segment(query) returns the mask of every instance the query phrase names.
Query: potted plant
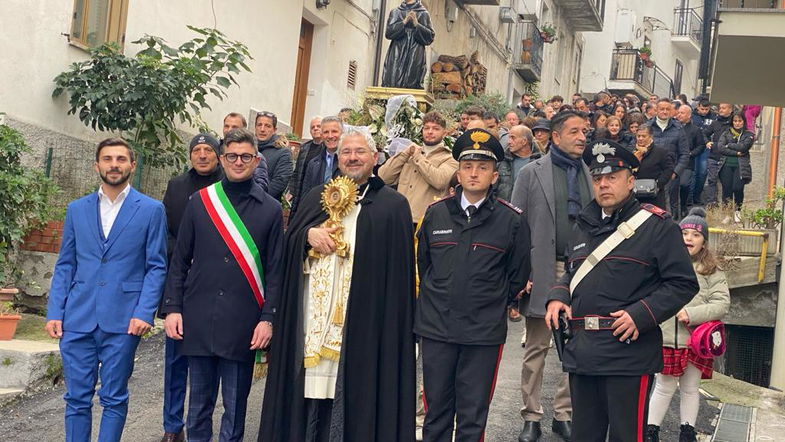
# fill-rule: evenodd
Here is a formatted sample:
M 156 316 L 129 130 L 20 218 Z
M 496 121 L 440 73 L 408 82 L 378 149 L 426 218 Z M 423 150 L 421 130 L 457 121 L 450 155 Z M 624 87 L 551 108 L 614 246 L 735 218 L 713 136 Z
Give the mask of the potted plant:
M 14 306 L 12 302 L 5 302 L 0 305 L 0 340 L 11 340 L 15 334 L 18 322 L 22 318 L 18 311 Z
M 650 47 L 645 46 L 638 49 L 639 56 L 641 60 L 646 61 L 650 59 L 652 52 Z
M 540 30 L 540 35 L 545 43 L 553 43 L 557 39 L 556 35 L 556 31 L 555 27 L 551 24 L 545 24 Z

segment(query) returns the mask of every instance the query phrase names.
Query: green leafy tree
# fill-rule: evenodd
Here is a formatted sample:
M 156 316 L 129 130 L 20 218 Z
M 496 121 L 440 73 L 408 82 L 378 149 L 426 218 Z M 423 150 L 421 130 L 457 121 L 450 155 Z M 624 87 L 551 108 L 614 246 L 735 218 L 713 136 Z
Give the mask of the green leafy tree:
M 55 184 L 39 170 L 21 165 L 21 155 L 31 150 L 19 132 L 6 125 L 0 125 L 0 287 L 15 283 L 15 278 L 19 276 L 19 272 L 14 263 L 19 244 L 28 232 L 57 217 L 62 211 L 55 203 L 59 191 Z
M 507 102 L 505 97 L 498 93 L 491 94 L 483 94 L 478 96 L 470 95 L 458 103 L 455 108 L 453 117 L 459 117 L 463 110 L 470 106 L 479 106 L 486 110 L 485 111 L 494 113 L 498 118 L 502 118 L 505 113 L 510 109 L 510 106 Z
M 238 85 L 234 75 L 251 70 L 246 63 L 252 57 L 244 44 L 230 40 L 218 30 L 187 26 L 199 35 L 176 48 L 167 45 L 162 38 L 147 35 L 134 43 L 146 46 L 133 57 L 126 57 L 115 43 L 108 43 L 91 50 L 89 60 L 72 64 L 70 68 L 56 77 L 53 98 L 67 92 L 69 99 L 69 114 L 76 114 L 85 125 L 99 131 L 119 131 L 148 164 L 154 166 L 171 165 L 181 167 L 186 158 L 186 149 L 176 127 L 177 121 L 194 126 L 201 126 L 200 110 L 210 108 L 206 99 L 211 95 L 222 100 L 227 96 L 226 91 L 232 84 Z

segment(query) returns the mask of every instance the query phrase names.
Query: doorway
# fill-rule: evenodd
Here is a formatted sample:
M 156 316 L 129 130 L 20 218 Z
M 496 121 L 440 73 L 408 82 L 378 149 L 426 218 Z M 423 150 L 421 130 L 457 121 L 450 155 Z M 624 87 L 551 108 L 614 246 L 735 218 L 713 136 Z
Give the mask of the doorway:
M 301 135 L 304 127 L 305 109 L 308 86 L 308 80 L 310 68 L 310 62 L 314 28 L 313 24 L 302 18 L 299 39 L 297 61 L 295 75 L 295 80 L 291 120 L 293 133 L 299 136 Z

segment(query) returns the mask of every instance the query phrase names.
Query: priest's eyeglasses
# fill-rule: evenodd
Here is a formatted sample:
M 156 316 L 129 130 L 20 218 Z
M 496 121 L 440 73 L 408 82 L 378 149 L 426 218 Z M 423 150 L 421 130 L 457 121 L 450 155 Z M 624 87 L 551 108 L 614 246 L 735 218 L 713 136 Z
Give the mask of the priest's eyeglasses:
M 225 153 L 224 158 L 230 163 L 234 163 L 239 157 L 242 162 L 246 164 L 252 162 L 250 161 L 257 156 L 252 154 L 246 153 L 239 155 L 235 153 Z

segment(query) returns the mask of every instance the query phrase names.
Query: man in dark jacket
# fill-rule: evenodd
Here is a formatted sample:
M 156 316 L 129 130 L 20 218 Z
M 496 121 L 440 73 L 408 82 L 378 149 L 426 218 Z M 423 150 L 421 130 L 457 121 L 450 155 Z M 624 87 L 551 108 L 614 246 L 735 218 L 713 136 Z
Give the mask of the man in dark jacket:
M 291 151 L 285 146 L 279 144 L 281 141 L 275 132 L 277 128 L 277 116 L 271 112 L 262 111 L 258 113 L 256 117 L 255 126 L 256 136 L 258 140 L 258 150 L 267 161 L 269 176 L 269 187 L 266 192 L 277 201 L 280 201 L 292 174 L 293 166 L 291 159 Z
M 667 194 L 669 198 L 669 204 L 671 213 L 678 213 L 679 207 L 679 179 L 688 166 L 690 155 L 689 143 L 680 123 L 673 118 L 673 104 L 671 100 L 667 98 L 662 98 L 657 101 L 657 115 L 649 122 L 653 129 L 653 137 L 656 144 L 661 148 L 668 150 L 673 161 L 674 165 L 674 172 L 668 187 Z
M 685 134 L 689 144 L 690 152 L 688 165 L 679 179 L 680 195 L 680 213 L 673 214 L 674 219 L 680 219 L 686 215 L 690 207 L 694 204 L 692 192 L 695 186 L 695 172 L 697 167 L 697 163 L 705 150 L 706 144 L 706 139 L 701 128 L 697 126 L 693 123 L 692 112 L 691 106 L 687 104 L 682 104 L 677 111 L 677 119 L 682 125 Z
M 295 196 L 299 196 L 300 187 L 302 183 L 305 164 L 313 158 L 315 154 L 321 146 L 322 142 L 321 125 L 322 117 L 315 117 L 310 121 L 309 130 L 312 138 L 301 145 L 299 153 L 295 162 L 294 169 L 287 186 L 287 196 L 290 200 L 290 204 L 294 200 Z
M 708 141 L 707 146 L 710 152 L 707 164 L 707 174 L 706 185 L 704 193 L 704 200 L 707 205 L 716 205 L 718 202 L 718 188 L 717 186 L 721 161 L 723 157 L 719 150 L 714 148 L 722 134 L 731 126 L 731 118 L 733 111 L 733 105 L 729 103 L 720 103 L 718 107 L 718 112 L 716 118 L 705 132 L 706 137 Z
M 519 209 L 501 200 L 497 200 L 490 186 L 498 179 L 497 164 L 504 154 L 502 146 L 491 133 L 483 129 L 471 129 L 457 139 L 452 154 L 459 163 L 457 175 L 460 185 L 454 194 L 431 205 L 426 212 L 418 232 L 418 270 L 420 277 L 420 288 L 414 326 L 414 332 L 422 338 L 424 396 L 427 410 L 423 431 L 423 440 L 437 442 L 449 442 L 453 440 L 454 423 L 457 417 L 456 441 L 483 440 L 496 375 L 507 333 L 506 306 L 523 292 L 530 270 L 530 234 L 528 226 Z
M 495 186 L 497 190 L 498 197 L 506 201 L 510 201 L 514 184 L 521 169 L 532 161 L 538 159 L 541 155 L 537 152 L 533 152 L 533 132 L 527 127 L 522 125 L 518 125 L 510 128 L 508 135 L 509 143 L 504 152 L 504 157 L 498 164 L 499 179 Z
M 224 174 L 218 162 L 221 154 L 221 143 L 209 134 L 199 134 L 193 138 L 190 144 L 190 159 L 192 168 L 185 173 L 169 180 L 163 201 L 167 217 L 167 244 L 168 260 L 171 260 L 184 211 L 193 194 L 201 189 L 221 180 Z M 167 337 L 165 344 L 165 367 L 163 415 L 164 419 L 164 435 L 161 442 L 176 442 L 184 440 L 184 406 L 188 366 L 188 358 L 181 353 L 179 341 Z M 164 306 L 162 297 L 159 312 Z
M 699 286 L 679 228 L 662 209 L 649 205 L 641 206 L 633 196 L 634 178 L 631 170 L 639 165 L 637 158 L 622 146 L 612 141 L 601 140 L 587 147 L 583 155 L 592 173 L 595 200 L 585 207 L 578 218 L 576 233 L 570 244 L 567 271 L 548 294 L 546 320 L 550 328 L 559 328 L 558 315 L 565 314 L 573 336 L 567 342 L 562 356 L 563 368 L 569 373 L 573 408 L 573 434 L 580 435 L 580 440 L 600 440 L 625 441 L 644 441 L 649 398 L 654 374 L 662 370 L 662 334 L 658 324 L 672 317 L 697 293 Z M 608 245 L 600 247 L 613 234 L 623 239 L 615 247 Z M 608 246 L 611 251 L 599 252 Z
M 230 112 L 224 119 L 222 133 L 224 138 L 231 130 L 240 128 L 247 129 L 247 121 L 244 116 L 235 112 Z M 266 160 L 262 155 L 258 166 L 254 173 L 254 182 L 260 186 L 267 193 L 269 182 L 268 166 Z M 224 140 L 220 139 L 219 141 L 222 146 L 224 145 Z
M 707 168 L 710 149 L 706 148 L 700 156 L 696 157 L 694 174 L 695 180 L 692 202 L 695 205 L 703 205 L 703 200 L 702 196 L 707 173 Z M 693 123 L 696 127 L 700 128 L 707 142 L 711 139 L 705 135 L 710 131 L 712 124 L 717 117 L 716 113 L 712 111 L 710 102 L 704 98 L 699 101 L 693 113 Z
M 337 157 L 336 154 L 339 142 L 343 132 L 343 124 L 339 117 L 335 116 L 330 116 L 322 119 L 321 129 L 322 133 L 322 145 L 315 149 L 310 150 L 303 165 L 304 168 L 302 172 L 303 177 L 301 185 L 297 194 L 293 196 L 290 212 L 290 217 L 296 212 L 302 199 L 312 188 L 319 186 L 327 182 L 339 174 Z
M 253 134 L 243 129 L 235 129 L 227 134 L 221 162 L 225 175 L 222 180 L 199 191 L 187 204 L 180 227 L 164 294 L 165 329 L 168 337 L 182 341 L 182 353 L 188 356 L 190 391 L 187 431 L 189 441 L 210 441 L 212 437 L 212 416 L 220 383 L 224 409 L 219 438 L 222 442 L 243 440 L 247 398 L 251 386 L 255 351 L 267 347 L 271 338 L 280 294 L 283 271 L 283 244 L 282 213 L 280 204 L 252 183 L 252 175 L 260 160 Z
M 525 346 L 521 373 L 522 415 L 524 422 L 518 440 L 522 442 L 536 442 L 542 436 L 541 423 L 543 415 L 542 387 L 551 335 L 544 320 L 546 298 L 556 279 L 563 273 L 567 258 L 567 247 L 574 230 L 574 223 L 582 208 L 592 200 L 592 186 L 588 169 L 581 159 L 586 144 L 586 115 L 579 112 L 565 111 L 556 115 L 552 121 L 553 128 L 551 149 L 546 155 L 523 168 L 515 183 L 512 194 L 512 204 L 521 208 L 531 230 L 531 252 L 532 272 L 526 295 L 521 298 L 521 312 L 525 317 Z M 548 373 L 558 378 L 558 386 L 552 402 L 554 413 L 551 427 L 554 433 L 568 440 L 571 435 L 571 417 L 572 409 L 567 375 L 563 373 Z

